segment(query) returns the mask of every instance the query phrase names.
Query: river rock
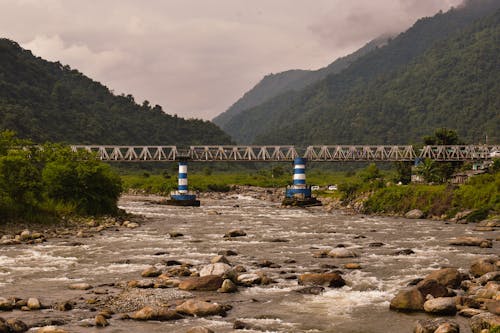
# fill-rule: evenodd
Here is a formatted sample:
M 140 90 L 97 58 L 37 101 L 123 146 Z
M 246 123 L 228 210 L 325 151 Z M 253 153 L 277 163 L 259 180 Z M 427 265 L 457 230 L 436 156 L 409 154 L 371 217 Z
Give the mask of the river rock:
M 485 304 L 486 308 L 489 312 L 498 316 L 500 315 L 500 300 L 488 300 Z
M 428 295 L 432 295 L 434 297 L 443 297 L 448 295 L 448 290 L 444 285 L 440 284 L 437 280 L 426 278 L 416 284 L 416 287 L 420 292 L 424 298 Z
M 320 286 L 308 286 L 310 287 L 306 287 L 299 289 L 298 289 L 294 291 L 303 294 L 319 295 L 325 291 L 325 288 L 324 288 Z
M 433 333 L 437 332 L 444 333 L 459 333 L 459 325 L 454 321 L 448 319 L 439 318 L 435 319 L 430 319 L 418 320 L 414 329 L 413 333 Z
M 155 282 L 151 280 L 130 280 L 132 281 L 128 281 L 127 286 L 129 288 L 138 288 L 143 289 L 154 288 Z
M 455 268 L 445 268 L 432 272 L 426 276 L 424 280 L 432 279 L 437 281 L 441 285 L 455 289 L 459 287 L 462 281 L 463 277 L 461 273 Z
M 199 327 L 194 327 L 189 329 L 186 333 L 215 333 L 214 331 L 208 328 L 201 326 L 197 326 Z
M 7 299 L 3 297 L 0 297 L 0 311 L 9 311 L 13 309 L 14 303 L 13 305 L 13 300 Z
M 168 321 L 173 320 L 182 319 L 182 317 L 177 311 L 169 310 L 168 308 L 160 307 L 155 307 L 147 306 L 132 314 L 130 317 L 135 320 L 142 321 L 154 320 L 159 321 Z
M 236 285 L 229 279 L 225 279 L 222 284 L 222 285 L 217 291 L 221 293 L 230 293 L 238 291 L 238 289 Z
M 93 288 L 90 284 L 86 283 L 76 283 L 68 286 L 69 289 L 76 290 L 88 290 Z
M 224 238 L 229 238 L 240 237 L 247 236 L 246 232 L 245 232 L 242 230 L 232 230 L 228 232 L 224 235 Z
M 324 286 L 336 288 L 339 288 L 345 285 L 345 281 L 339 274 L 335 273 L 308 273 L 299 275 L 298 279 L 298 283 L 302 285 L 307 285 Z
M 424 217 L 424 213 L 420 210 L 418 209 L 414 209 L 412 210 L 411 210 L 406 213 L 405 212 L 405 217 L 409 219 L 419 219 Z
M 464 308 L 458 312 L 458 315 L 468 318 L 470 318 L 476 315 L 483 313 L 484 311 L 478 309 L 472 308 Z
M 464 236 L 462 237 L 455 238 L 451 240 L 450 240 L 449 244 L 451 245 L 460 246 L 478 246 L 484 248 L 491 248 L 493 243 L 489 240 L 483 238 L 477 237 L 468 236 Z
M 41 308 L 41 304 L 39 300 L 36 298 L 29 298 L 27 301 L 27 307 L 31 310 L 39 310 Z
M 474 276 L 478 277 L 490 272 L 497 270 L 497 268 L 495 264 L 496 259 L 495 261 L 493 258 L 481 258 L 474 261 L 471 266 L 470 271 Z
M 220 276 L 212 275 L 207 275 L 202 277 L 195 277 L 189 278 L 183 281 L 179 285 L 179 289 L 184 290 L 209 291 L 215 291 L 222 286 L 223 280 Z
M 248 273 L 246 274 L 242 274 L 238 275 L 237 280 L 238 283 L 246 286 L 250 286 L 255 284 L 259 284 L 261 281 L 261 276 L 257 275 L 259 274 L 252 273 Z
M 152 266 L 142 271 L 141 276 L 144 277 L 157 277 L 161 275 L 162 273 L 162 271 L 153 266 Z
M 130 229 L 134 229 L 139 227 L 140 225 L 138 223 L 134 222 L 130 222 L 125 225 L 125 222 L 123 225 Z
M 437 298 L 433 298 L 426 301 L 423 306 L 425 311 L 429 313 L 440 315 L 453 315 L 457 312 L 456 303 L 456 299 L 453 297 L 439 297 Z
M 356 269 L 360 269 L 362 268 L 360 264 L 358 263 L 346 263 L 344 266 L 344 268 L 353 270 Z
M 182 233 L 178 232 L 170 232 L 169 234 L 170 238 L 174 238 L 183 237 L 184 235 Z
M 494 272 L 490 272 L 486 273 L 477 279 L 477 282 L 482 285 L 489 283 L 487 282 L 496 281 L 500 281 L 500 271 L 492 271 Z
M 417 311 L 423 311 L 423 305 L 425 300 L 421 292 L 415 287 L 411 287 L 400 290 L 390 302 L 390 309 L 393 310 L 406 312 Z
M 358 254 L 355 252 L 351 250 L 344 248 L 335 248 L 328 252 L 328 256 L 330 257 L 337 258 L 353 258 L 358 257 Z
M 205 276 L 212 275 L 221 276 L 229 274 L 232 270 L 231 266 L 225 263 L 219 262 L 216 263 L 207 265 L 202 268 L 199 273 L 200 276 Z
M 11 333 L 22 333 L 28 331 L 29 328 L 28 327 L 23 321 L 13 318 L 6 320 L 6 323 L 9 328 Z
M 191 299 L 184 302 L 176 307 L 176 311 L 180 313 L 189 315 L 194 316 L 202 317 L 207 316 L 218 315 L 225 316 L 225 309 L 220 304 Z
M 401 249 L 403 250 L 399 250 L 395 252 L 394 253 L 395 256 L 404 255 L 411 255 L 416 253 L 411 249 Z
M 495 327 L 500 326 L 500 316 L 498 316 L 488 312 L 485 312 L 472 317 L 469 322 L 471 329 L 473 333 L 482 333 L 483 328 L 488 330 Z
M 105 327 L 109 325 L 109 323 L 105 317 L 101 314 L 98 314 L 95 318 L 95 326 L 98 327 Z
M 475 294 L 476 298 L 488 299 L 492 299 L 494 297 L 498 294 L 500 294 L 500 285 L 498 282 L 494 281 L 489 281 L 485 286 L 476 290 Z
M 236 256 L 239 254 L 235 251 L 231 250 L 222 250 L 218 252 L 218 255 L 229 256 Z
M 222 263 L 230 265 L 230 263 L 228 259 L 223 255 L 217 255 L 217 256 L 211 259 L 211 264 L 220 263 Z
M 69 333 L 69 332 L 63 329 L 56 326 L 45 326 L 40 328 L 35 332 L 40 333 Z
M 22 241 L 26 241 L 30 239 L 31 239 L 31 232 L 28 230 L 23 230 L 20 234 L 20 240 Z

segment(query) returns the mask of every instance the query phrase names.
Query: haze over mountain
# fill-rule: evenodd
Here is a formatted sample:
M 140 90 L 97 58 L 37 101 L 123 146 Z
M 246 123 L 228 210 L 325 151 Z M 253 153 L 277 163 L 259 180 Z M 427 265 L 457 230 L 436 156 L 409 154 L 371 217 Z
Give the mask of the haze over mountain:
M 403 143 L 417 141 L 424 135 L 432 132 L 436 127 L 447 127 L 457 129 L 462 138 L 476 143 L 487 135 L 491 138 L 497 136 L 500 131 L 500 96 L 498 55 L 500 51 L 498 20 L 500 4 L 499 0 L 468 0 L 464 6 L 417 21 L 414 26 L 390 41 L 386 46 L 378 48 L 359 58 L 341 72 L 330 74 L 325 78 L 299 91 L 288 91 L 252 108 L 244 110 L 227 120 L 223 127 L 239 143 L 292 144 L 329 143 Z
M 108 88 L 77 71 L 58 62 L 49 62 L 34 56 L 30 51 L 22 49 L 16 42 L 6 39 L 0 39 L 0 130 L 14 130 L 21 137 L 40 142 L 47 140 L 77 144 L 89 143 L 108 144 L 156 145 L 183 144 L 226 144 L 231 142 L 229 136 L 211 122 L 192 119 L 188 120 L 166 114 L 159 105 L 152 106 L 146 101 L 141 105 L 136 104 L 132 95 L 115 96 Z

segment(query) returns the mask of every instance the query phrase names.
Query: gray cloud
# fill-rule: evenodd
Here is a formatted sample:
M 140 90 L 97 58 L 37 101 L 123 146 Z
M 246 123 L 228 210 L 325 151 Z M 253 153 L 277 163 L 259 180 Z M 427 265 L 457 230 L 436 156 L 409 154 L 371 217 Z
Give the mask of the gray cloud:
M 462 0 L 314 0 L 253 0 L 214 0 L 210 1 L 194 0 L 110 0 L 106 1 L 92 0 L 0 0 L 0 31 L 37 55 L 53 61 L 58 60 L 105 84 L 117 93 L 132 93 L 138 102 L 147 99 L 153 104 L 161 104 L 167 112 L 187 117 L 211 118 L 224 110 L 268 73 L 295 68 L 313 69 L 325 66 L 336 58 L 354 50 L 372 38 L 384 33 L 401 31 L 410 26 L 418 17 L 430 15 L 458 4 Z

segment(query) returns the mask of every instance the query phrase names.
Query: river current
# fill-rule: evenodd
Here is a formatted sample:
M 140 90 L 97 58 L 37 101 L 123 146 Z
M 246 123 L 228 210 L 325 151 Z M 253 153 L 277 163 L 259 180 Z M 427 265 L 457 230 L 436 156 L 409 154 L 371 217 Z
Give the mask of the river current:
M 82 323 L 96 315 L 85 308 L 64 312 L 49 309 L 36 312 L 22 312 L 0 313 L 4 318 L 16 317 L 28 322 L 48 318 L 60 318 L 66 322 L 63 326 L 71 332 L 184 332 L 190 327 L 203 325 L 218 333 L 233 332 L 233 322 L 239 319 L 256 326 L 255 332 L 316 332 L 365 333 L 412 332 L 416 319 L 429 318 L 426 314 L 406 314 L 389 311 L 389 302 L 396 292 L 413 280 L 441 267 L 456 267 L 466 270 L 475 258 L 499 252 L 499 242 L 494 242 L 493 248 L 448 246 L 448 240 L 456 236 L 475 235 L 493 238 L 493 232 L 475 232 L 472 225 L 458 224 L 427 220 L 409 220 L 401 218 L 348 215 L 340 211 L 326 212 L 320 207 L 305 209 L 285 209 L 274 203 L 244 196 L 232 195 L 221 200 L 203 199 L 201 208 L 163 206 L 151 203 L 152 197 L 124 196 L 119 205 L 130 213 L 143 215 L 146 221 L 137 229 L 106 230 L 90 238 L 56 238 L 42 244 L 0 247 L 0 296 L 37 297 L 45 304 L 79 298 L 114 297 L 122 291 L 112 284 L 140 278 L 140 272 L 153 264 L 164 269 L 166 260 L 176 260 L 192 264 L 196 267 L 206 264 L 221 250 L 234 250 L 238 255 L 228 257 L 232 265 L 243 265 L 248 272 L 262 271 L 277 282 L 268 286 L 240 287 L 238 293 L 226 294 L 192 292 L 194 296 L 231 305 L 226 317 L 192 318 L 171 322 L 139 322 L 119 319 L 115 315 L 107 328 L 82 328 Z M 327 288 L 324 293 L 317 295 L 306 295 L 296 292 L 299 287 L 294 276 L 307 272 L 320 272 L 339 269 L 348 284 L 340 289 Z M 340 246 L 352 249 L 360 255 L 356 258 L 342 259 L 312 257 L 318 250 L 335 248 Z M 81 291 L 68 290 L 67 285 L 78 282 L 88 282 L 99 290 Z M 151 289 L 166 300 L 176 298 L 175 289 Z M 243 229 L 248 235 L 228 240 L 222 236 L 231 229 Z M 455 317 L 461 325 L 461 332 L 470 333 L 466 319 Z M 344 268 L 344 263 L 360 263 L 362 269 L 350 270 Z M 276 267 L 261 268 L 258 264 L 262 260 L 272 261 Z M 395 253 L 410 248 L 414 253 L 407 256 Z M 184 237 L 170 238 L 169 232 L 181 232 Z M 82 243 L 74 247 L 76 241 Z

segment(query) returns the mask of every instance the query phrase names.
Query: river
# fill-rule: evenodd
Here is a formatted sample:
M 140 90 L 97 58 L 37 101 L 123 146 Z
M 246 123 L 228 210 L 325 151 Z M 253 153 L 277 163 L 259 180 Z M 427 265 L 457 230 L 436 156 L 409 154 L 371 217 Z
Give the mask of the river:
M 95 315 L 91 306 L 76 306 L 74 311 L 64 312 L 49 309 L 35 312 L 5 312 L 0 314 L 3 318 L 16 317 L 31 323 L 46 319 L 60 319 L 70 332 L 185 332 L 190 327 L 203 325 L 218 333 L 233 332 L 233 321 L 240 319 L 259 328 L 256 332 L 329 332 L 362 333 L 412 332 L 416 319 L 429 318 L 426 314 L 403 314 L 389 310 L 389 302 L 396 292 L 410 281 L 438 268 L 454 266 L 466 270 L 475 258 L 499 252 L 499 241 L 491 248 L 448 246 L 449 238 L 466 235 L 494 236 L 486 232 L 475 232 L 472 225 L 458 224 L 427 220 L 409 220 L 401 218 L 348 215 L 340 211 L 327 213 L 320 207 L 305 209 L 285 209 L 274 203 L 239 195 L 231 195 L 222 200 L 202 199 L 202 208 L 178 207 L 151 204 L 151 197 L 123 196 L 119 205 L 129 212 L 145 216 L 145 222 L 137 229 L 106 230 L 90 238 L 67 237 L 51 239 L 43 244 L 0 247 L 0 296 L 37 297 L 46 304 L 68 300 L 90 304 L 92 299 L 108 303 L 123 290 L 117 286 L 122 282 L 140 278 L 140 272 L 153 264 L 162 269 L 167 259 L 187 262 L 197 267 L 208 263 L 220 250 L 233 250 L 239 255 L 227 257 L 233 265 L 243 265 L 249 271 L 263 271 L 277 282 L 268 286 L 242 287 L 235 294 L 221 294 L 206 292 L 192 292 L 194 296 L 231 305 L 226 317 L 190 318 L 172 322 L 139 322 L 119 319 L 115 314 L 107 328 L 82 328 L 82 324 Z M 299 288 L 295 276 L 302 273 L 335 270 L 336 265 L 348 284 L 340 289 L 329 289 L 319 295 L 306 295 L 293 291 Z M 359 257 L 350 259 L 314 258 L 311 254 L 322 249 L 329 249 L 344 246 L 357 252 Z M 175 289 L 151 289 L 142 291 L 150 297 L 167 302 L 178 297 L 191 297 L 187 292 L 180 293 Z M 97 288 L 87 291 L 68 290 L 67 284 L 86 281 Z M 248 235 L 228 240 L 222 236 L 231 229 L 243 229 Z M 275 263 L 274 268 L 258 268 L 258 262 L 265 259 Z M 455 317 L 461 325 L 461 332 L 470 333 L 466 319 Z M 349 270 L 342 267 L 349 262 L 360 263 L 361 269 Z M 415 254 L 397 255 L 397 250 L 411 249 Z M 181 232 L 184 237 L 170 238 L 169 232 Z M 130 309 L 135 305 L 131 299 Z

